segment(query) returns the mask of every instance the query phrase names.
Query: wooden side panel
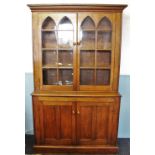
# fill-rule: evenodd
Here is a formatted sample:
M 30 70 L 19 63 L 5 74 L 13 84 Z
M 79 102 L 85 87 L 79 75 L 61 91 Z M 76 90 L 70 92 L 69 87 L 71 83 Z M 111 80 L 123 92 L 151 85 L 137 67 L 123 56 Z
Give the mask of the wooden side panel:
M 40 117 L 39 113 L 40 109 L 40 105 L 38 101 L 38 98 L 36 97 L 31 98 L 33 99 L 33 114 L 34 128 L 35 139 L 35 143 L 39 145 L 40 143 L 41 145 L 41 131 L 40 128 L 41 130 L 40 123 Z
M 109 138 L 109 144 L 116 145 L 117 143 L 118 128 L 119 123 L 119 119 L 120 105 L 120 97 L 118 97 L 117 96 L 116 101 L 114 105 L 111 109 L 110 113 L 112 113 L 111 118 L 112 121 L 111 122 L 109 125 L 109 127 L 111 130 L 109 132 L 110 137 Z
M 118 91 L 119 82 L 120 66 L 121 50 L 121 35 L 122 29 L 121 31 L 122 27 L 122 13 L 115 13 L 115 24 L 116 28 L 115 37 L 115 54 L 114 58 L 115 56 L 114 63 L 114 72 L 113 85 L 113 89 L 114 91 Z
M 39 90 L 40 88 L 40 81 L 39 68 L 39 64 L 38 49 L 38 44 L 39 46 L 38 39 L 38 13 L 32 13 L 32 30 L 33 46 L 33 66 L 34 82 L 34 90 Z

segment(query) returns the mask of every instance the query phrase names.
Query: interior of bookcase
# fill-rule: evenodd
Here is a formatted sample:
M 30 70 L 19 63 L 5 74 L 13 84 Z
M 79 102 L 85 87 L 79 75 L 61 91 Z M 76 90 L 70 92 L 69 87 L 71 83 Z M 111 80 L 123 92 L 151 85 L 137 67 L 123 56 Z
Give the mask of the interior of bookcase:
M 106 17 L 102 18 L 96 27 L 95 23 L 92 18 L 88 16 L 88 17 L 85 18 L 81 24 L 81 35 L 80 56 L 80 85 L 108 85 L 110 84 L 111 66 L 111 62 L 112 46 L 111 48 L 112 40 L 112 26 L 110 20 Z
M 112 46 L 111 48 L 112 42 L 112 26 L 110 21 L 107 17 L 103 17 L 96 25 L 92 18 L 88 16 L 82 22 L 80 31 L 81 35 L 80 48 L 80 65 L 79 67 L 80 85 L 110 85 L 111 68 Z M 42 25 L 42 62 L 43 84 L 46 85 L 73 85 L 73 49 L 74 31 L 73 26 L 71 21 L 68 17 L 64 16 L 60 21 L 58 25 L 56 25 L 54 20 L 50 17 L 47 17 L 44 21 Z
M 45 19 L 42 25 L 42 63 L 43 83 L 45 85 L 72 85 L 73 83 L 73 26 L 70 20 L 65 16 L 66 17 L 63 17 L 59 23 L 58 27 L 52 18 L 48 17 Z

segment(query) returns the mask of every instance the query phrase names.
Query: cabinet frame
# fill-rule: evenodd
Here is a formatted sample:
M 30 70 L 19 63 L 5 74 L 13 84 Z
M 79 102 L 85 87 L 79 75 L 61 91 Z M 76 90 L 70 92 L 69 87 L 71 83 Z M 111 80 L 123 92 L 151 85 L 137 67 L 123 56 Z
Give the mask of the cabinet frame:
M 29 4 L 32 14 L 32 27 L 33 49 L 33 63 L 34 85 L 34 92 L 32 93 L 33 107 L 34 132 L 35 136 L 35 143 L 34 148 L 36 153 L 92 153 L 113 153 L 118 153 L 119 149 L 117 145 L 117 139 L 119 118 L 120 102 L 121 97 L 118 91 L 119 79 L 121 47 L 121 33 L 122 15 L 123 9 L 127 7 L 127 5 L 115 4 L 62 4 L 64 5 L 56 4 Z M 110 49 L 111 53 L 111 64 L 110 68 L 111 74 L 110 85 L 90 85 L 80 85 L 80 31 L 80 26 L 82 21 L 86 16 L 90 16 L 92 18 L 96 25 L 103 16 L 109 18 L 112 24 L 112 48 Z M 73 37 L 73 69 L 74 73 L 73 85 L 64 85 L 60 86 L 56 85 L 43 85 L 43 81 L 42 68 L 47 66 L 42 66 L 42 38 L 41 34 L 42 30 L 42 23 L 47 17 L 51 17 L 57 25 L 64 16 L 67 16 L 72 22 L 74 30 Z M 91 126 L 92 128 L 89 135 L 86 134 L 84 125 L 84 118 L 87 122 L 87 127 Z M 95 55 L 95 68 L 97 65 L 97 55 Z M 61 122 L 60 115 L 64 116 L 64 122 Z M 83 135 L 81 136 L 79 131 L 84 129 Z M 97 38 L 94 40 L 97 46 Z M 97 37 L 96 29 L 95 31 L 95 37 Z M 100 39 L 101 43 L 105 39 Z M 61 127 L 68 128 L 63 130 Z M 100 134 L 101 130 L 105 133 Z M 82 113 L 81 117 L 78 113 Z M 95 53 L 97 49 L 95 46 Z M 58 46 L 57 48 L 57 54 L 58 52 Z M 94 78 L 96 78 L 96 72 Z M 95 134 L 98 132 L 99 135 Z M 56 124 L 55 126 L 51 124 Z M 97 130 L 97 125 L 99 126 Z

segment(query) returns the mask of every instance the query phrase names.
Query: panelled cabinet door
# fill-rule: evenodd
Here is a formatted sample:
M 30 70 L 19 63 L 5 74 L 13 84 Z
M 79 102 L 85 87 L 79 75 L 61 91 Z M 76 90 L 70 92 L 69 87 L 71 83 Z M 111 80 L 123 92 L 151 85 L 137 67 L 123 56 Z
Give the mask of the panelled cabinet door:
M 115 114 L 114 115 L 113 108 L 113 103 L 102 103 L 82 102 L 78 102 L 77 105 L 77 143 L 81 145 L 103 145 L 110 144 L 111 142 L 112 129 L 116 128 L 115 124 L 112 124 L 112 120 Z
M 92 12 L 94 13 L 79 13 L 78 16 L 78 49 L 79 53 L 78 58 L 78 74 L 79 72 L 78 81 L 78 89 L 81 90 L 112 90 L 113 73 L 114 57 L 114 52 L 115 44 L 114 46 L 115 38 L 115 29 L 114 14 L 110 13 L 96 13 Z
M 38 66 L 38 78 L 40 78 L 40 88 L 44 90 L 73 90 L 75 81 L 75 77 L 74 74 L 76 73 L 75 68 L 75 63 L 76 65 L 74 54 L 75 56 L 75 49 L 74 43 L 76 39 L 76 14 L 74 13 L 38 13 L 38 34 L 37 32 L 38 37 L 36 37 L 36 42 L 38 42 L 38 44 L 34 44 L 38 50 L 37 49 L 36 53 L 38 56 L 36 62 L 39 62 L 37 68 Z
M 40 108 L 40 112 L 38 111 L 34 111 L 35 121 L 36 119 L 35 125 L 36 131 L 37 143 L 43 144 L 46 145 L 71 145 L 75 143 L 75 108 L 73 103 L 71 102 L 63 102 L 45 101 L 41 101 L 39 106 L 37 102 L 34 106 L 34 109 Z M 38 125 L 37 121 L 39 121 L 40 119 L 40 123 Z

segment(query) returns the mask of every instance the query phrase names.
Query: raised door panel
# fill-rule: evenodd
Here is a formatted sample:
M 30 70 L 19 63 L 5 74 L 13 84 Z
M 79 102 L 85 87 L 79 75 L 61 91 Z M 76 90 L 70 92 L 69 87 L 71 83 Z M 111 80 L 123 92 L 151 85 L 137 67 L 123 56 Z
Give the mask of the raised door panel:
M 38 13 L 37 16 L 38 20 L 34 23 L 36 33 L 34 33 L 34 54 L 35 70 L 37 70 L 37 77 L 35 76 L 36 80 L 37 78 L 39 82 L 39 89 L 44 90 L 72 90 L 75 88 L 76 72 L 76 60 L 75 55 L 76 46 L 75 48 L 74 43 L 76 40 L 76 14 L 74 13 Z
M 113 130 L 117 130 L 113 124 L 112 123 L 115 116 L 114 111 L 114 103 L 103 103 L 93 102 L 95 103 L 89 102 L 78 102 L 77 105 L 77 143 L 80 145 L 104 145 L 109 144 L 114 142 L 113 140 L 117 137 L 113 137 L 114 139 L 111 138 L 112 132 L 113 132 L 117 133 Z
M 75 112 L 74 105 L 73 106 L 72 102 L 57 102 L 45 101 L 41 101 L 40 104 L 40 109 L 39 118 L 35 118 L 36 120 L 39 119 L 40 121 L 40 128 L 35 131 L 40 133 L 40 144 L 49 145 L 70 145 L 75 143 L 75 117 L 74 110 Z
M 109 91 L 113 89 L 113 80 L 114 64 L 114 60 L 115 38 L 115 14 L 113 13 L 100 13 L 102 12 L 94 13 L 88 12 L 86 13 L 78 13 L 78 77 L 77 81 L 79 90 L 102 90 Z

